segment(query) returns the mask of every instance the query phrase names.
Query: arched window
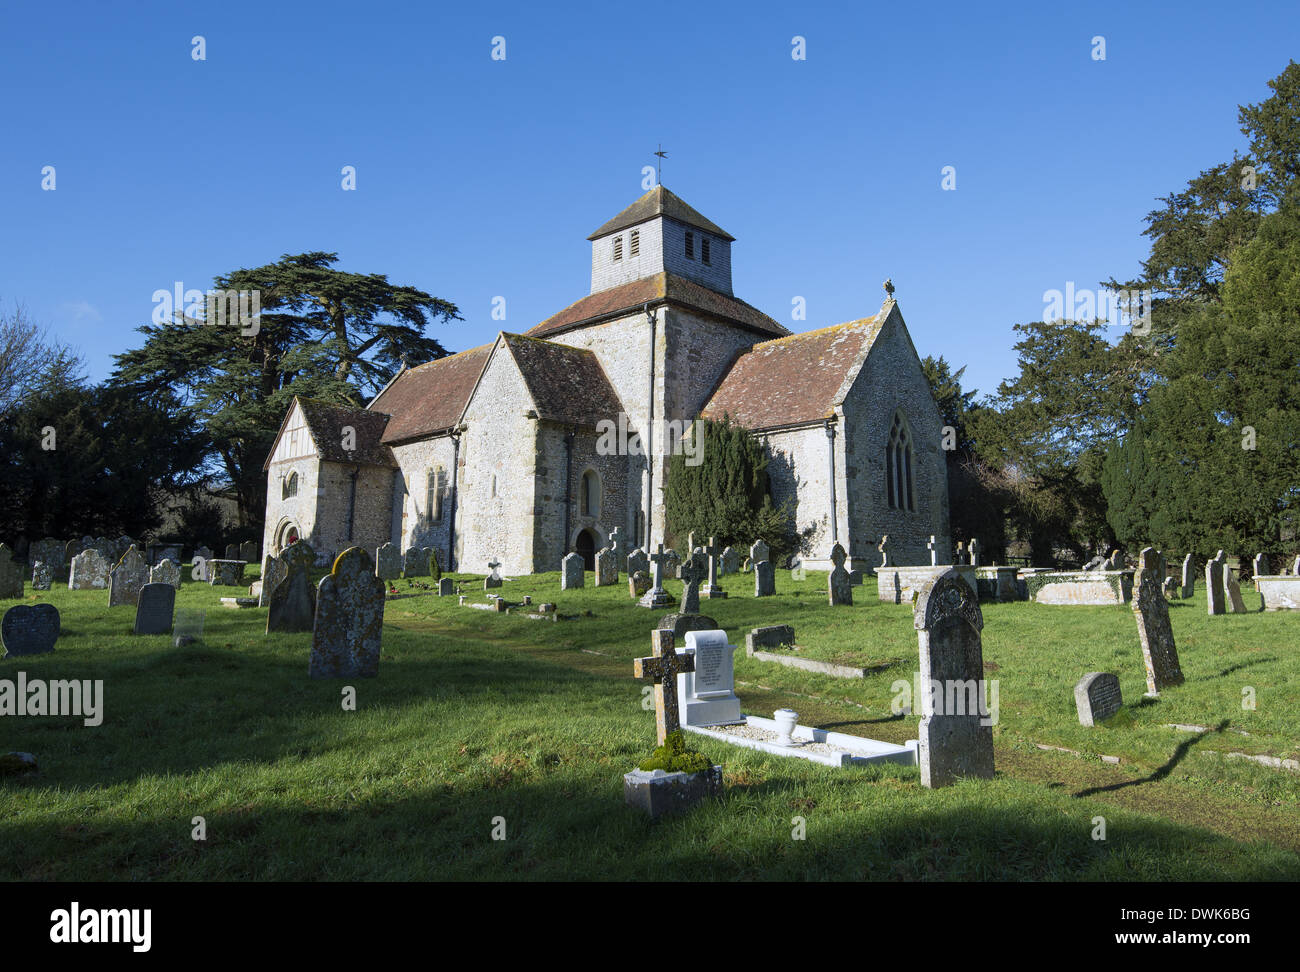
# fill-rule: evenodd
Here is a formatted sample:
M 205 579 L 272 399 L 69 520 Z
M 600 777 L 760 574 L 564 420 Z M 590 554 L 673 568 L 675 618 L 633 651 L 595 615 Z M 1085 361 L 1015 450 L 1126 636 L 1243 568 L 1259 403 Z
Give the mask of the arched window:
M 583 473 L 579 489 L 579 508 L 582 515 L 595 517 L 599 517 L 600 505 L 600 481 L 594 470 L 588 470 Z
M 429 469 L 427 475 L 426 506 L 430 523 L 441 523 L 448 488 L 446 471 L 441 465 L 433 469 Z
M 913 453 L 910 432 L 901 414 L 896 411 L 890 432 L 886 454 L 886 492 L 889 507 L 914 512 Z
M 292 472 L 284 481 L 282 489 L 282 499 L 287 499 L 296 496 L 298 491 L 298 473 Z

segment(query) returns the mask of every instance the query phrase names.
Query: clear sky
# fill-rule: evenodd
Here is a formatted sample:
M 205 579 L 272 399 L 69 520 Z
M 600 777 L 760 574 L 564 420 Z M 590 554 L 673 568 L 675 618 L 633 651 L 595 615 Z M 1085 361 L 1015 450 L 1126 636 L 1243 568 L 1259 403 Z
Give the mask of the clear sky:
M 1295 2 L 1030 4 L 595 3 L 591 4 L 242 2 L 194 3 L 6 3 L 0 7 L 0 301 L 23 303 L 34 319 L 85 354 L 93 379 L 109 374 L 113 353 L 138 344 L 157 289 L 209 287 L 213 276 L 308 250 L 339 251 L 343 269 L 380 273 L 457 303 L 466 320 L 435 333 L 453 351 L 489 341 L 498 329 L 521 332 L 589 291 L 589 233 L 641 194 L 642 167 L 664 145 L 663 183 L 737 238 L 733 251 L 735 293 L 797 331 L 874 314 L 889 276 L 919 352 L 968 366 L 965 385 L 986 393 L 1015 372 L 1012 324 L 1044 318 L 1044 291 L 1131 275 L 1148 249 L 1140 231 L 1155 199 L 1244 148 L 1235 106 L 1268 98 L 1267 82 L 1300 54 L 1300 15 Z M 806 298 L 807 321 L 791 321 L 792 298 Z M 356 191 L 341 190 L 343 166 L 356 166 Z M 490 319 L 494 296 L 506 297 L 507 321 Z M 42 191 L 42 166 L 55 165 L 56 190 Z M 192 59 L 193 36 L 206 39 L 206 61 Z M 805 38 L 806 60 L 792 59 L 793 37 Z M 491 58 L 495 36 L 505 37 L 505 61 Z M 940 187 L 947 166 L 955 166 L 956 190 Z M 1093 60 L 1095 36 L 1105 37 L 1105 61 Z

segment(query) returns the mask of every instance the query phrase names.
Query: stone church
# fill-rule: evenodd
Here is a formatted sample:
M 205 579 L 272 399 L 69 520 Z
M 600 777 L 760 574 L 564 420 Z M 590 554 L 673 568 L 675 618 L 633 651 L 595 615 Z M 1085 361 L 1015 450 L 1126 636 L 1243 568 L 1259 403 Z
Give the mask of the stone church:
M 307 540 L 323 557 L 354 545 L 432 546 L 445 568 L 483 574 L 495 558 L 506 575 L 558 570 L 565 553 L 578 551 L 589 564 L 617 527 L 625 550 L 664 540 L 663 493 L 671 431 L 698 416 L 730 416 L 766 444 L 774 503 L 790 502 L 796 530 L 812 529 L 805 565 L 827 570 L 833 543 L 843 544 L 851 568 L 868 571 L 880 562 L 876 544 L 888 534 L 896 563 L 930 563 L 926 541 L 934 534 L 941 550 L 951 550 L 941 419 L 893 294 L 873 316 L 797 335 L 732 293 L 732 236 L 662 186 L 652 189 L 591 234 L 591 292 L 522 334 L 500 332 L 493 342 L 399 372 L 364 410 L 295 398 L 264 466 L 269 481 L 263 550 L 276 554 L 294 537 Z M 620 449 L 610 449 L 610 425 L 627 429 Z

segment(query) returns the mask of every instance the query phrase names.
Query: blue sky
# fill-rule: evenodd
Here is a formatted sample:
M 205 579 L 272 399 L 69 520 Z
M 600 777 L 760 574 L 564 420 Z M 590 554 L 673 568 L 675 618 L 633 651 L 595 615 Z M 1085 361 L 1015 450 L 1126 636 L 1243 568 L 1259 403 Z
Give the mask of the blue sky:
M 498 329 L 523 331 L 588 292 L 590 232 L 641 194 L 641 171 L 660 142 L 668 153 L 662 182 L 737 238 L 733 253 L 735 293 L 797 331 L 874 314 L 889 276 L 918 350 L 968 367 L 965 384 L 986 393 L 1015 372 L 1013 323 L 1043 318 L 1043 292 L 1133 274 L 1146 252 L 1142 218 L 1162 196 L 1244 146 L 1235 106 L 1268 97 L 1267 84 L 1300 49 L 1295 3 L 1173 4 L 816 4 L 775 3 L 533 4 L 243 3 L 7 4 L 0 17 L 0 300 L 23 303 L 33 318 L 82 351 L 96 380 L 109 374 L 112 354 L 137 345 L 157 288 L 209 286 L 214 275 L 309 250 L 339 251 L 344 269 L 380 273 L 457 303 L 466 319 L 435 333 L 453 351 L 488 341 Z M 356 166 L 357 191 L 340 189 L 342 166 Z M 489 317 L 496 295 L 508 300 L 505 324 Z M 44 165 L 56 166 L 57 190 L 40 189 Z M 807 299 L 807 321 L 791 321 L 793 297 Z M 206 61 L 191 59 L 193 36 L 206 38 Z M 945 165 L 956 167 L 956 191 L 940 188 Z M 493 36 L 506 38 L 506 60 L 491 59 Z M 794 36 L 806 38 L 806 61 L 791 59 Z M 1105 37 L 1106 60 L 1091 58 L 1095 35 Z

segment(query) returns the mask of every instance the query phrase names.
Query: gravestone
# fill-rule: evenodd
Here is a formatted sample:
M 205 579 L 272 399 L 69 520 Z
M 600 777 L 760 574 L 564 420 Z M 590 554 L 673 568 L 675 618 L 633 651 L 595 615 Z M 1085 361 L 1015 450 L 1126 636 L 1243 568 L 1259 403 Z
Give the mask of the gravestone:
M 795 632 L 792 625 L 772 625 L 752 629 L 746 636 L 746 648 L 747 654 L 752 656 L 755 650 L 763 650 L 769 648 L 789 648 L 795 646 Z
M 484 590 L 499 588 L 502 586 L 503 579 L 499 569 L 501 564 L 494 559 L 488 562 L 488 573 L 484 580 L 483 586 Z
M 182 579 L 179 565 L 170 559 L 163 559 L 155 567 L 151 568 L 148 583 L 158 583 L 167 584 L 176 589 L 180 588 Z
M 235 561 L 240 560 L 240 553 L 238 545 L 229 543 L 225 549 L 224 559 L 230 561 Z
M 126 550 L 117 566 L 111 571 L 109 579 L 109 607 L 125 605 L 135 606 L 140 590 L 148 582 L 149 570 L 142 556 L 136 547 L 132 546 Z
M 346 550 L 335 560 L 330 574 L 323 578 L 318 588 L 309 671 L 310 678 L 365 678 L 377 676 L 381 646 L 385 588 L 382 580 L 375 576 L 373 561 L 363 548 L 353 547 Z
M 64 565 L 64 543 L 51 537 L 32 543 L 28 552 L 28 561 L 33 567 L 39 562 L 46 564 L 52 575 L 61 570 Z
M 176 593 L 176 588 L 166 583 L 148 583 L 141 588 L 137 600 L 134 633 L 138 635 L 155 634 L 167 634 L 171 633 Z
M 969 543 L 967 548 L 969 561 L 969 566 L 979 566 L 979 543 L 977 538 L 972 538 Z
M 727 598 L 727 593 L 718 586 L 718 575 L 719 560 L 722 550 L 714 537 L 710 537 L 708 546 L 699 548 L 699 552 L 707 558 L 707 579 L 705 583 L 700 589 L 699 595 L 709 599 L 718 598 Z
M 243 586 L 242 582 L 245 565 L 243 561 L 236 558 L 212 560 L 207 562 L 208 574 L 208 582 L 210 586 Z
M 1243 599 L 1237 574 L 1235 569 L 1224 567 L 1224 582 L 1228 605 L 1230 613 L 1247 613 L 1247 609 Z
M 683 581 L 684 587 L 679 609 L 679 614 L 699 614 L 700 582 L 709 575 L 702 554 L 694 553 L 678 570 L 679 579 Z
M 957 541 L 953 563 L 954 565 L 966 563 L 965 545 L 964 541 Z
M 841 544 L 837 543 L 833 546 L 830 557 L 834 566 L 828 576 L 828 584 L 829 604 L 833 606 L 838 605 L 853 605 L 851 584 L 848 572 L 844 567 L 846 554 Z
M 1113 673 L 1092 672 L 1085 675 L 1075 686 L 1074 695 L 1079 722 L 1084 726 L 1090 727 L 1113 716 L 1122 706 L 1122 697 L 1119 680 Z
M 727 546 L 722 552 L 719 564 L 720 575 L 723 576 L 736 573 L 739 567 L 739 555 L 731 546 Z
M 273 590 L 288 577 L 289 569 L 283 553 L 278 556 L 271 556 L 267 558 L 262 570 L 262 579 L 261 588 L 258 595 L 259 601 L 259 607 L 269 607 Z
M 622 531 L 620 527 L 616 527 L 610 532 L 607 545 L 612 551 L 614 555 L 614 561 L 616 565 L 625 562 L 627 554 L 625 540 L 622 535 Z M 616 575 L 615 582 L 617 582 L 617 565 L 616 568 Z
M 1177 579 L 1173 577 L 1165 577 L 1163 584 L 1163 592 L 1167 600 L 1172 600 L 1179 599 L 1180 593 L 1180 587 Z
M 640 572 L 648 575 L 650 570 L 649 559 L 645 551 L 639 548 L 628 555 L 626 559 L 626 571 L 630 575 Z
M 755 579 L 755 597 L 775 596 L 774 566 L 768 561 L 764 560 L 756 563 L 754 571 Z
M 376 576 L 383 580 L 392 580 L 400 577 L 402 569 L 402 559 L 400 549 L 391 542 L 386 542 L 375 550 L 375 565 Z
M 561 590 L 578 589 L 584 587 L 584 562 L 582 556 L 576 553 L 570 553 L 563 558 L 561 564 Z
M 120 554 L 115 556 L 115 543 L 107 538 L 101 536 L 92 540 L 88 545 L 92 547 L 99 552 L 102 557 L 112 565 L 116 564 L 120 558 Z
M 678 674 L 694 671 L 694 657 L 687 655 L 680 655 L 675 652 L 674 645 L 675 638 L 671 631 L 655 630 L 652 634 L 652 655 L 647 658 L 634 659 L 634 678 L 649 679 L 654 682 L 654 699 L 656 715 L 657 745 L 663 746 L 668 734 L 679 730 Z
M 672 603 L 672 598 L 663 587 L 663 574 L 670 560 L 671 550 L 666 552 L 661 542 L 657 547 L 656 552 L 648 556 L 651 566 L 651 587 L 638 602 L 639 606 L 650 608 L 662 607 Z
M 454 582 L 452 578 L 443 576 L 438 580 L 438 590 L 439 596 L 449 596 L 455 594 Z
M 683 639 L 690 631 L 718 630 L 718 625 L 715 619 L 701 614 L 688 614 L 672 613 L 661 617 L 656 627 L 661 630 L 671 630 L 677 639 Z
M 259 544 L 255 540 L 250 540 L 240 544 L 240 559 L 250 564 L 259 562 L 258 551 Z
M 615 585 L 618 581 L 617 553 L 612 546 L 607 546 L 596 552 L 595 560 L 595 586 L 599 587 Z
M 682 563 L 682 557 L 672 548 L 667 548 L 664 552 L 668 558 L 664 565 L 665 570 L 669 576 L 675 576 Z
M 97 549 L 91 547 L 74 556 L 70 571 L 69 590 L 105 589 L 108 585 L 110 566 L 107 561 Z
M 23 569 L 13 558 L 12 552 L 7 544 L 0 543 L 0 598 L 11 599 L 24 597 L 24 590 Z
M 53 605 L 43 603 L 34 605 L 16 605 L 9 608 L 0 621 L 0 640 L 3 644 L 6 658 L 41 654 L 53 652 L 61 629 L 59 612 Z
M 1147 547 L 1140 553 L 1140 565 L 1135 577 L 1132 607 L 1138 628 L 1147 676 L 1148 696 L 1156 696 L 1164 688 L 1180 685 L 1184 682 L 1170 623 L 1168 607 L 1158 575 L 1158 558 L 1153 548 Z
M 1183 563 L 1180 590 L 1180 594 L 1183 599 L 1190 599 L 1194 593 L 1194 566 L 1193 555 L 1189 553 L 1186 556 Z
M 1118 548 L 1111 552 L 1106 562 L 1106 569 L 1111 571 L 1124 570 L 1124 560 L 1122 551 Z
M 922 717 L 918 727 L 921 780 L 924 786 L 934 788 L 945 786 L 963 777 L 993 778 L 994 770 L 992 728 L 981 715 L 983 697 L 982 618 L 977 595 L 955 570 L 947 570 L 920 590 L 914 610 L 914 625 L 918 632 Z M 974 685 L 980 700 L 975 712 L 969 712 L 971 697 L 960 687 Z
M 629 596 L 635 600 L 639 600 L 643 596 L 650 590 L 651 584 L 651 580 L 648 574 L 644 571 L 638 571 L 629 575 L 628 582 Z
M 685 636 L 685 653 L 694 657 L 694 669 L 678 675 L 678 690 L 681 722 L 685 725 L 699 727 L 743 723 L 739 700 L 734 693 L 734 646 L 730 645 L 725 630 L 691 630 Z
M 1206 563 L 1207 612 L 1209 616 L 1225 614 L 1224 600 L 1225 596 L 1224 585 L 1224 552 L 1220 549 L 1215 557 Z
M 64 563 L 70 567 L 73 558 L 85 549 L 84 544 L 79 540 L 68 540 L 64 547 Z
M 201 558 L 206 561 L 212 560 L 215 556 L 213 551 L 204 545 L 201 544 L 194 552 L 194 559 L 198 559 Z
M 51 566 L 42 560 L 38 560 L 34 562 L 32 570 L 32 590 L 47 591 L 51 589 L 53 570 Z
M 269 594 L 266 632 L 303 632 L 312 630 L 316 611 L 316 592 L 310 581 L 309 571 L 315 562 L 316 554 L 309 544 L 301 541 L 287 547 L 278 557 L 284 568 L 284 576 Z
M 1252 564 L 1252 576 L 1261 576 L 1268 575 L 1269 571 L 1266 554 L 1258 553 L 1254 558 Z
M 937 555 L 938 551 L 936 539 L 935 535 L 930 535 L 929 539 L 926 546 L 930 553 L 931 566 L 938 566 L 938 559 Z
M 1298 555 L 1295 560 L 1292 567 L 1292 575 L 1296 576 L 1300 576 L 1300 555 Z
M 882 536 L 882 538 L 878 546 L 881 556 L 881 562 L 879 567 L 884 568 L 892 566 L 891 559 L 891 545 L 888 535 Z
M 761 561 L 770 560 L 770 547 L 761 539 L 754 542 L 751 546 L 749 556 L 750 561 L 755 564 Z
M 413 546 L 406 550 L 403 560 L 403 575 L 408 578 L 430 576 L 429 554 L 432 549 Z

